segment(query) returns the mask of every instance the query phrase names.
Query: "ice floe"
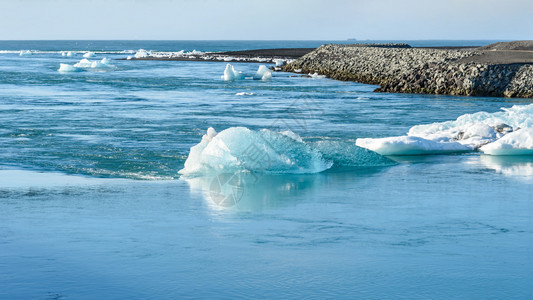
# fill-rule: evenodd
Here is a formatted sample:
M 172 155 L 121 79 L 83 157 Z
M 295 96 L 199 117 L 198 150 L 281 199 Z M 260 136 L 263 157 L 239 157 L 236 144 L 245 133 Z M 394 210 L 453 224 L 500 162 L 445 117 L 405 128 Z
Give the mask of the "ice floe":
M 92 58 L 96 57 L 96 54 L 93 52 L 89 52 L 91 51 L 87 52 L 82 56 L 85 58 Z
M 272 78 L 272 71 L 268 69 L 265 65 L 260 65 L 256 73 L 253 77 L 253 79 L 258 80 L 264 80 L 262 81 L 271 80 Z
M 437 154 L 468 151 L 471 149 L 456 142 L 438 142 L 418 137 L 410 136 L 400 136 L 398 137 L 376 138 L 360 138 L 356 140 L 356 145 L 376 152 L 382 155 L 409 155 L 432 154 Z
M 224 71 L 224 75 L 221 76 L 222 79 L 226 81 L 232 81 L 242 79 L 244 78 L 244 76 L 241 71 L 236 71 L 232 65 L 231 64 L 227 64 L 225 69 Z
M 20 56 L 29 56 L 33 54 L 30 50 L 21 50 L 19 53 Z
M 60 72 L 78 72 L 83 70 L 79 68 L 69 64 L 65 64 L 61 63 L 60 66 L 61 67 L 57 70 Z
M 533 155 L 533 128 L 523 128 L 510 133 L 499 139 L 494 142 L 484 145 L 480 149 L 483 153 L 491 155 Z
M 516 105 L 510 108 L 504 108 L 500 111 L 494 113 L 482 112 L 462 115 L 454 121 L 442 122 L 415 126 L 411 128 L 406 136 L 382 138 L 372 139 L 374 138 L 357 139 L 356 144 L 384 155 L 404 155 L 444 153 L 480 150 L 486 154 L 497 155 L 518 155 L 533 154 L 533 137 L 530 129 L 533 125 L 533 104 L 528 105 Z

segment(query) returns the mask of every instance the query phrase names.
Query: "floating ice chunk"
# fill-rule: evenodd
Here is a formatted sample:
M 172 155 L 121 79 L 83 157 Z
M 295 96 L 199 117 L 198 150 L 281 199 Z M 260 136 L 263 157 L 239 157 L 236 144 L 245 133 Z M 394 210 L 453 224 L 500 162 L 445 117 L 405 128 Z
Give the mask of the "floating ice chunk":
M 134 57 L 130 56 L 129 56 L 125 59 L 130 60 Z
M 73 65 L 77 68 L 92 69 L 108 69 L 115 68 L 115 66 L 110 64 L 110 60 L 106 58 L 104 58 L 100 61 L 91 61 L 87 59 L 84 58 L 79 62 Z
M 87 52 L 82 56 L 85 58 L 92 58 L 96 57 L 96 54 L 93 52 L 89 52 L 91 51 Z
M 69 50 L 66 54 L 67 57 L 71 57 L 74 56 L 74 53 L 70 51 Z
M 308 76 L 312 78 L 317 79 L 326 78 L 326 75 L 320 75 L 316 72 L 313 74 L 309 73 Z
M 224 74 L 221 78 L 226 81 L 230 81 L 242 79 L 244 78 L 244 76 L 241 71 L 236 71 L 232 65 L 228 63 L 225 69 Z
M 481 147 L 480 150 L 486 154 L 493 155 L 533 155 L 533 128 L 523 128 L 508 134 L 494 142 L 488 144 Z
M 74 63 L 74 67 L 81 68 L 90 68 L 92 65 L 92 61 L 89 60 L 84 58 L 79 62 L 75 64 Z
M 60 66 L 61 67 L 57 70 L 60 72 L 78 72 L 83 70 L 81 69 L 76 67 L 68 64 L 65 64 L 61 63 Z
M 260 65 L 256 73 L 253 78 L 255 80 L 264 80 L 262 81 L 271 80 L 272 78 L 272 71 L 268 69 L 265 65 Z
M 185 175 L 197 175 L 222 172 L 232 172 L 245 171 L 261 173 L 316 173 L 330 168 L 333 163 L 323 159 L 322 154 L 299 139 L 295 139 L 293 136 L 268 130 L 253 131 L 244 127 L 231 127 L 217 134 L 214 129 L 210 128 L 199 143 L 191 149 L 184 168 L 178 172 Z
M 275 59 L 273 60 L 274 62 L 276 67 L 280 67 L 286 64 L 286 61 L 282 59 Z
M 187 54 L 194 55 L 202 55 L 205 53 L 200 51 L 194 50 L 189 53 Z
M 135 54 L 134 57 L 137 58 L 145 58 L 149 56 L 150 55 L 147 51 L 143 49 L 139 49 Z
M 376 152 L 382 155 L 413 155 L 436 154 L 463 152 L 468 151 L 473 149 L 456 142 L 439 142 L 418 137 L 410 136 L 400 136 L 398 137 L 376 138 L 360 138 L 356 140 L 356 145 Z
M 66 52 L 64 51 L 62 51 L 61 54 L 63 57 L 66 56 Z
M 30 50 L 21 50 L 19 53 L 20 56 L 29 56 L 33 54 Z
M 238 92 L 240 93 L 236 93 L 235 95 L 240 96 L 251 96 L 256 94 L 252 92 Z

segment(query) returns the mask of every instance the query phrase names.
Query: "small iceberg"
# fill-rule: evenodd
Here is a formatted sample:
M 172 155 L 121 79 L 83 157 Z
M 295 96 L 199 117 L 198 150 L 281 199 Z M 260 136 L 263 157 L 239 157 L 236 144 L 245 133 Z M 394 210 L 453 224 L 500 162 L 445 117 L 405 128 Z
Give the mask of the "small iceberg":
M 240 93 L 236 93 L 235 95 L 240 96 L 251 96 L 256 94 L 252 92 L 238 92 Z
M 253 77 L 254 80 L 261 80 L 265 81 L 273 79 L 272 78 L 272 71 L 268 69 L 265 65 L 260 65 L 256 73 Z
M 149 52 L 143 49 L 139 49 L 135 54 L 134 57 L 137 58 L 145 58 L 149 56 L 150 54 Z
M 522 155 L 533 155 L 533 128 L 524 128 L 510 133 L 501 138 L 494 142 L 484 145 L 479 149 L 485 154 L 497 156 Z
M 115 68 L 115 66 L 110 64 L 110 60 L 106 58 L 104 58 L 100 61 L 91 61 L 87 59 L 84 58 L 79 62 L 73 65 L 77 68 L 88 69 L 98 69 L 102 70 Z
M 308 76 L 311 78 L 315 79 L 319 79 L 326 78 L 326 75 L 320 75 L 316 72 L 313 74 L 309 73 Z
M 96 54 L 93 52 L 89 52 L 91 51 L 87 52 L 82 56 L 85 58 L 92 58 L 96 57 Z
M 33 53 L 29 50 L 22 50 L 19 52 L 19 56 L 31 56 Z
M 70 72 L 78 72 L 83 70 L 79 68 L 68 64 L 65 64 L 61 63 L 59 68 L 58 71 L 63 73 Z
M 241 71 L 236 71 L 232 65 L 228 63 L 224 71 L 224 75 L 221 76 L 221 78 L 225 81 L 232 81 L 242 79 L 244 78 L 244 76 Z
M 274 61 L 276 67 L 280 67 L 285 65 L 286 63 L 286 61 L 282 59 L 276 59 L 272 60 Z

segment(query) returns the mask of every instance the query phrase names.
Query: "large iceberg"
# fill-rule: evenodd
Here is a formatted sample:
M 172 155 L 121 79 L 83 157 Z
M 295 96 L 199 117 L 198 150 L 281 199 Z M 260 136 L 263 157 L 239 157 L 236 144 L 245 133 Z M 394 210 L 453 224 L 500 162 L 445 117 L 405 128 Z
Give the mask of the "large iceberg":
M 272 78 L 272 71 L 268 69 L 265 65 L 260 65 L 256 73 L 253 77 L 254 80 L 264 80 L 262 81 L 271 80 Z
M 306 143 L 296 134 L 290 131 L 277 132 L 266 129 L 256 131 L 243 127 L 232 127 L 217 133 L 213 128 L 209 128 L 199 144 L 192 147 L 183 169 L 178 172 L 184 175 L 192 176 L 205 174 L 238 172 L 300 174 L 321 172 L 334 166 L 343 168 L 348 167 L 371 167 L 392 165 L 394 162 L 374 152 L 361 148 L 349 143 L 333 142 L 327 141 L 311 143 Z
M 20 56 L 28 56 L 32 55 L 32 52 L 29 50 L 21 50 L 19 53 Z
M 93 52 L 89 52 L 91 51 L 87 52 L 82 56 L 85 58 L 92 58 L 96 57 L 96 54 Z
M 533 104 L 528 105 L 516 105 L 510 108 L 504 108 L 500 111 L 492 113 L 482 112 L 462 115 L 454 121 L 441 122 L 424 125 L 418 125 L 411 128 L 406 136 L 393 137 L 373 139 L 369 138 L 356 140 L 356 144 L 384 155 L 404 155 L 445 153 L 481 150 L 487 154 L 498 155 L 522 155 L 527 153 L 528 147 L 533 148 L 528 142 L 528 130 L 515 134 L 519 128 L 533 128 Z M 508 150 L 515 147 L 516 151 Z
M 328 169 L 332 163 L 323 159 L 321 153 L 313 149 L 293 134 L 280 133 L 268 130 L 254 131 L 244 127 L 233 127 L 218 133 L 210 127 L 199 144 L 191 148 L 190 153 L 185 163 L 184 169 L 180 170 L 179 174 L 191 175 L 215 172 L 227 172 L 246 171 L 262 173 L 316 173 Z
M 60 72 L 78 72 L 83 70 L 79 68 L 68 64 L 65 64 L 61 63 L 60 66 L 61 67 L 57 70 Z
M 232 81 L 245 78 L 241 71 L 236 71 L 232 65 L 231 64 L 227 64 L 225 69 L 224 71 L 224 75 L 221 76 L 222 79 L 226 81 Z

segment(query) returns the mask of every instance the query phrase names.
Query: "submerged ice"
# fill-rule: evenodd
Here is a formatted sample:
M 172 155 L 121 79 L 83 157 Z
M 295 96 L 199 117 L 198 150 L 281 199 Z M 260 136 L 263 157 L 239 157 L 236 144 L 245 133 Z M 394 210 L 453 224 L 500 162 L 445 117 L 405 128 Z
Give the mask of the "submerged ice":
M 411 155 L 459 152 L 480 150 L 486 154 L 495 155 L 526 155 L 533 154 L 533 141 L 531 129 L 533 125 L 533 104 L 528 105 L 516 105 L 510 108 L 502 108 L 502 111 L 493 113 L 483 112 L 462 115 L 454 121 L 441 122 L 424 125 L 418 125 L 411 128 L 406 136 L 379 138 L 365 138 L 357 139 L 356 145 L 378 152 L 383 155 Z
M 283 173 L 300 174 L 321 172 L 334 166 L 341 167 L 363 167 L 391 165 L 395 163 L 378 154 L 366 149 L 362 149 L 349 143 L 331 142 L 306 143 L 296 134 L 290 131 L 278 132 L 266 129 L 256 131 L 243 127 L 232 127 L 217 133 L 213 128 L 209 128 L 199 144 L 192 147 L 183 169 L 179 171 L 180 174 L 192 176 L 217 172 L 233 172 L 244 171 L 258 173 Z

